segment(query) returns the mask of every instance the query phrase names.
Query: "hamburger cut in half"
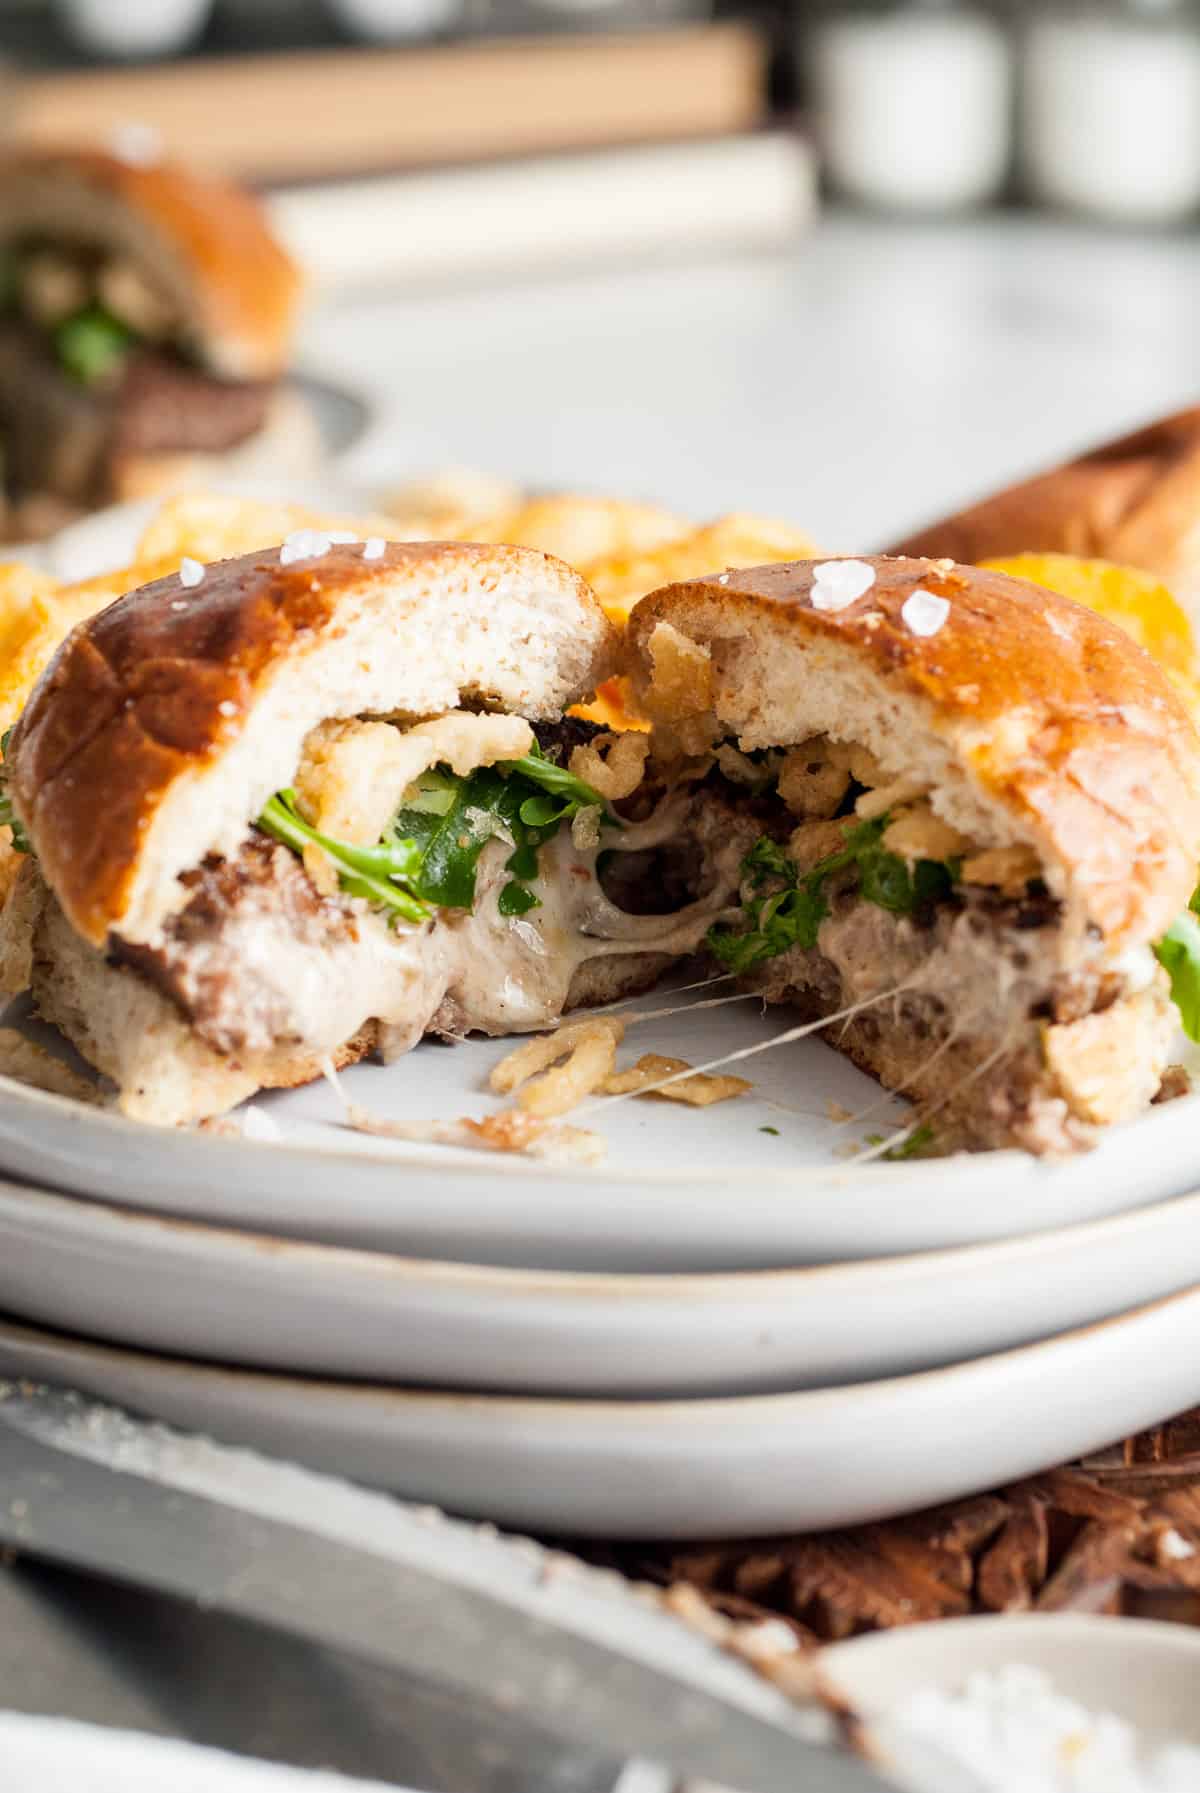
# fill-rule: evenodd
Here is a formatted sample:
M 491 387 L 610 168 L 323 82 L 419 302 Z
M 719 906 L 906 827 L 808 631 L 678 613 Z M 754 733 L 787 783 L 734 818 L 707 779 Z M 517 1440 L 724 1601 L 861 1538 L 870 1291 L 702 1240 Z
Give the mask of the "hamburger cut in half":
M 721 849 L 695 872 L 706 900 L 664 915 L 656 852 L 675 838 L 688 792 L 665 793 L 646 778 L 647 736 L 609 736 L 561 717 L 615 667 L 618 638 L 585 583 L 564 564 L 533 550 L 458 544 L 329 543 L 306 532 L 277 550 L 214 564 L 196 584 L 173 576 L 131 593 L 74 630 L 40 680 L 7 746 L 8 796 L 29 854 L 5 913 L 0 968 L 9 990 L 31 989 L 38 1010 L 117 1086 L 119 1108 L 144 1120 L 176 1124 L 218 1114 L 263 1087 L 294 1086 L 376 1049 L 390 1059 L 431 1031 L 448 1037 L 543 1028 L 572 1006 L 621 996 L 694 947 L 737 886 L 737 856 Z
M 230 183 L 162 162 L 70 149 L 24 151 L 0 159 L 0 537 L 25 539 L 48 533 L 84 509 L 116 500 L 147 496 L 191 480 L 268 470 L 275 476 L 313 469 L 318 445 L 314 421 L 300 397 L 281 383 L 291 354 L 302 287 L 299 271 L 272 235 L 264 211 L 253 197 Z
M 1121 631 L 1078 605 L 1025 582 L 945 561 L 880 559 L 776 565 L 669 586 L 643 600 L 630 623 L 638 687 L 657 725 L 656 753 L 713 757 L 689 824 L 696 839 L 738 836 L 743 857 L 740 899 L 707 937 L 714 961 L 771 1001 L 794 1004 L 808 1020 L 852 1010 L 825 1037 L 888 1087 L 913 1098 L 940 1146 L 1064 1151 L 1092 1142 L 1099 1127 L 1135 1114 L 1158 1095 L 1178 1020 L 1155 948 L 1190 901 L 1200 857 L 1200 743 L 1182 703 L 1152 660 Z

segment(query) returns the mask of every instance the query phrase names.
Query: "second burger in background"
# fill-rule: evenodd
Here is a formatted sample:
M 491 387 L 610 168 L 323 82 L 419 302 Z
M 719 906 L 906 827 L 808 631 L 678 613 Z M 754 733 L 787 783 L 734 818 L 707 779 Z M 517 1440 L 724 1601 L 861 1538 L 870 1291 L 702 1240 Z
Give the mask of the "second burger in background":
M 155 493 L 206 475 L 251 471 L 268 463 L 274 475 L 300 473 L 316 461 L 316 430 L 301 400 L 284 385 L 302 287 L 300 272 L 272 236 L 257 201 L 237 187 L 171 165 L 88 150 L 15 155 L 0 164 L 0 448 L 3 490 L 0 537 L 35 539 L 99 504 Z

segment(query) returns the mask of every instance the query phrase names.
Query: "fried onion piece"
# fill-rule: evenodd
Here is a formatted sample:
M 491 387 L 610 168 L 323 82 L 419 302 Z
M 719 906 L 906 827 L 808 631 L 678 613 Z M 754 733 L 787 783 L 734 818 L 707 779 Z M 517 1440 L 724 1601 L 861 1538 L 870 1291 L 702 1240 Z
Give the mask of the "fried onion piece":
M 691 1069 L 688 1062 L 682 1059 L 651 1053 L 642 1056 L 633 1067 L 609 1076 L 601 1087 L 606 1095 L 645 1094 L 702 1108 L 738 1096 L 753 1088 L 749 1081 L 736 1076 L 696 1073 L 660 1088 L 652 1087 L 663 1079 Z
M 479 1121 L 466 1116 L 456 1120 L 407 1123 L 380 1118 L 354 1103 L 346 1107 L 346 1123 L 356 1131 L 378 1137 L 392 1138 L 412 1143 L 432 1143 L 526 1155 L 562 1164 L 595 1164 L 602 1161 L 606 1147 L 599 1135 L 585 1129 L 556 1124 L 512 1109 Z
M 590 785 L 609 802 L 618 801 L 633 794 L 642 781 L 650 748 L 649 736 L 639 732 L 610 733 L 609 731 L 575 747 L 570 756 L 568 768 L 571 773 Z
M 996 887 L 1006 895 L 1020 895 L 1028 882 L 1041 876 L 1042 868 L 1034 849 L 1025 844 L 986 849 L 966 859 L 962 867 L 963 883 Z
M 492 1070 L 489 1080 L 490 1088 L 498 1094 L 511 1094 L 539 1073 L 565 1059 L 569 1059 L 588 1036 L 602 1033 L 610 1039 L 614 1050 L 624 1036 L 625 1021 L 615 1016 L 593 1016 L 562 1026 L 554 1032 L 529 1039 L 504 1057 Z
M 560 1048 L 550 1062 L 550 1068 L 532 1082 L 521 1079 L 523 1085 L 517 1097 L 518 1106 L 528 1113 L 546 1118 L 564 1114 L 601 1087 L 614 1068 L 617 1045 L 624 1032 L 624 1022 L 594 1020 L 573 1025 L 556 1038 Z
M 710 711 L 713 697 L 713 669 L 709 649 L 693 641 L 668 622 L 660 622 L 650 635 L 647 646 L 653 672 L 648 704 L 654 717 L 672 721 L 683 721 Z

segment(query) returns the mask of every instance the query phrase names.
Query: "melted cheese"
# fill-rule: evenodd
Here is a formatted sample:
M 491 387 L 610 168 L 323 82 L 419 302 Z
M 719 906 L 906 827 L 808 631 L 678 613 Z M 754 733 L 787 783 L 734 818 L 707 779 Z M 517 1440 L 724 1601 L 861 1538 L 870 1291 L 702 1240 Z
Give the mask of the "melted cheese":
M 535 890 L 541 905 L 520 918 L 500 915 L 497 901 L 510 876 L 504 867 L 512 847 L 502 840 L 490 841 L 479 858 L 475 907 L 469 912 L 443 908 L 421 926 L 389 928 L 385 917 L 359 904 L 358 938 L 317 952 L 303 947 L 289 958 L 285 980 L 271 976 L 275 990 L 287 984 L 290 1036 L 317 1055 L 332 1050 L 370 1020 L 381 1023 L 381 1050 L 389 1060 L 406 1052 L 430 1029 L 454 1036 L 476 1031 L 497 1034 L 535 1030 L 555 1022 L 565 1010 L 578 972 L 600 959 L 646 955 L 683 956 L 694 949 L 738 885 L 738 852 L 732 849 L 703 899 L 672 915 L 634 916 L 622 911 L 604 895 L 595 866 L 601 850 L 637 851 L 663 843 L 678 831 L 680 801 L 668 801 L 645 823 L 606 833 L 602 846 L 580 850 L 567 827 L 541 849 Z M 239 956 L 258 973 L 268 970 L 252 939 L 239 940 Z

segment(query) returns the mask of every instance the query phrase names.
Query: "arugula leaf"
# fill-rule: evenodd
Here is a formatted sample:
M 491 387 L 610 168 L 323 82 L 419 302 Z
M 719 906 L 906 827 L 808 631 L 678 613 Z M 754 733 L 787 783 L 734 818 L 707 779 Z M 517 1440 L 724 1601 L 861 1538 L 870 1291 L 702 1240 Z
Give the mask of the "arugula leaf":
M 541 906 L 540 899 L 524 885 L 513 879 L 500 893 L 497 902 L 498 913 L 505 918 L 519 917 L 533 909 Z
M 823 886 L 831 876 L 852 866 L 857 869 L 861 897 L 893 913 L 906 914 L 945 895 L 956 878 L 954 866 L 923 860 L 912 866 L 880 845 L 890 817 L 886 815 L 850 828 L 842 847 L 821 860 L 804 877 L 780 845 L 769 837 L 760 837 L 743 860 L 742 872 L 758 892 L 768 877 L 782 879 L 784 887 L 767 896 L 752 896 L 742 903 L 748 927 L 738 932 L 719 926 L 709 931 L 706 942 L 716 958 L 738 974 L 798 946 L 808 951 L 816 945 L 820 924 L 829 912 Z
M 926 1156 L 932 1151 L 936 1144 L 933 1128 L 927 1123 L 919 1123 L 907 1137 L 885 1152 L 882 1156 L 886 1161 L 895 1162 Z
M 540 787 L 545 792 L 562 800 L 563 806 L 556 818 L 560 821 L 584 808 L 598 806 L 605 808 L 605 800 L 593 787 L 547 757 L 535 742 L 529 754 L 513 761 L 502 762 L 502 770 L 511 776 L 517 775 Z M 526 820 L 534 822 L 531 815 Z
M 421 861 L 413 843 L 402 841 L 384 843 L 374 848 L 358 847 L 326 837 L 302 819 L 297 808 L 294 790 L 287 788 L 270 798 L 258 818 L 258 827 L 301 855 L 308 844 L 320 845 L 337 868 L 342 888 L 348 893 L 394 911 L 396 916 L 417 924 L 426 920 L 433 911 L 405 885 L 410 883 Z
M 582 809 L 606 805 L 594 788 L 545 757 L 537 747 L 524 758 L 459 776 L 442 765 L 421 775 L 411 796 L 393 817 L 379 845 L 369 848 L 329 839 L 303 821 L 290 790 L 281 791 L 266 805 L 258 825 L 300 853 L 310 841 L 322 846 L 337 866 L 344 891 L 380 904 L 413 921 L 424 920 L 435 907 L 471 909 L 475 903 L 478 863 L 484 846 L 495 837 L 513 843 L 505 868 L 512 876 L 498 896 L 498 912 L 510 918 L 529 913 L 541 900 L 526 886 L 538 876 L 538 849 Z M 605 822 L 620 827 L 619 819 L 605 815 Z
M 10 829 L 11 843 L 15 851 L 30 854 L 34 851 L 32 843 L 14 809 L 8 786 L 7 758 L 10 740 L 15 724 L 7 729 L 0 738 L 0 752 L 3 756 L 3 761 L 0 765 L 0 826 L 6 826 Z
M 512 836 L 521 793 L 494 769 L 481 769 L 465 778 L 453 779 L 453 788 L 438 793 L 438 810 L 430 811 L 407 805 L 396 812 L 386 838 L 410 840 L 419 852 L 419 867 L 412 886 L 421 898 L 437 906 L 469 909 L 474 905 L 478 862 L 484 846 L 493 838 Z M 441 807 L 446 794 L 450 797 L 448 807 Z
M 1185 1032 L 1192 1041 L 1200 1043 L 1200 924 L 1193 911 L 1196 900 L 1194 896 L 1188 910 L 1179 915 L 1153 950 L 1170 977 L 1172 999 L 1178 1009 Z

